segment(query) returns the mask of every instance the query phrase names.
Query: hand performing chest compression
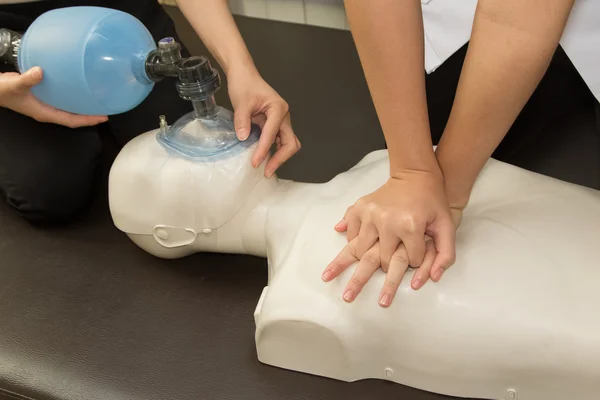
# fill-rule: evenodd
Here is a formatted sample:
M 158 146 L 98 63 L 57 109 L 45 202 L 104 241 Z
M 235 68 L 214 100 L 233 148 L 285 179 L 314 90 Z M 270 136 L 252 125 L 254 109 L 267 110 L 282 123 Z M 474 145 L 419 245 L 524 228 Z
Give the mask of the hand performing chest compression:
M 455 258 L 455 230 L 468 203 L 475 180 L 506 134 L 544 75 L 561 37 L 573 5 L 573 0 L 535 0 L 527 2 L 491 0 L 480 0 L 477 5 L 469 44 L 450 114 L 437 148 L 433 151 L 429 122 L 424 74 L 423 15 L 419 1 L 386 2 L 375 8 L 359 0 L 347 0 L 345 4 L 349 22 L 373 100 L 389 150 L 391 179 L 380 189 L 362 198 L 350 208 L 336 229 L 347 234 L 348 244 L 323 272 L 323 280 L 329 281 L 353 264 L 359 263 L 342 297 L 351 302 L 380 266 L 388 275 L 380 296 L 379 305 L 388 307 L 408 267 L 419 267 L 411 282 L 412 289 L 420 289 L 430 278 L 437 283 Z
M 377 269 L 381 267 L 386 274 L 386 279 L 379 298 L 379 304 L 384 307 L 389 307 L 409 266 L 418 268 L 411 281 L 411 287 L 416 290 L 422 287 L 430 278 L 436 282 L 440 280 L 444 270 L 451 266 L 455 258 L 454 240 L 455 234 L 455 227 L 445 194 L 442 176 L 427 172 L 412 171 L 390 178 L 386 184 L 376 191 L 362 198 L 347 210 L 342 221 L 336 225 L 335 229 L 340 232 L 346 232 L 348 243 L 339 254 L 324 271 L 322 280 L 330 281 L 338 276 L 355 262 L 359 263 L 343 294 L 344 301 L 352 302 Z

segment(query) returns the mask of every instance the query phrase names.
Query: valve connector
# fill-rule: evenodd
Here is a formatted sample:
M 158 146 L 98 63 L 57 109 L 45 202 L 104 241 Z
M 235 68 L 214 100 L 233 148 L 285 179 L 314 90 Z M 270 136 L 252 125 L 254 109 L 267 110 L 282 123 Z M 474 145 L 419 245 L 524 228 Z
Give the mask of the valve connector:
M 176 77 L 178 72 L 178 66 L 182 59 L 181 54 L 181 45 L 171 37 L 161 39 L 158 43 L 158 48 L 150 53 L 146 61 L 146 71 L 148 76 L 152 81 L 157 82 L 161 81 L 165 76 Z
M 219 73 L 211 65 L 209 60 L 203 56 L 193 56 L 182 61 L 179 66 L 178 71 L 178 78 L 177 87 L 179 95 L 184 99 L 194 101 L 207 99 L 215 94 L 221 88 L 221 81 Z
M 175 39 L 171 37 L 161 39 L 158 43 L 158 52 L 162 62 L 166 64 L 176 64 L 182 59 L 181 54 L 181 47 L 179 43 L 175 41 Z
M 147 75 L 153 82 L 158 82 L 167 76 L 178 78 L 176 85 L 178 93 L 181 98 L 192 102 L 196 118 L 211 118 L 218 113 L 218 107 L 215 100 L 214 95 L 221 87 L 221 78 L 216 69 L 212 68 L 210 61 L 205 56 L 194 56 L 183 59 L 181 55 L 181 46 L 172 38 L 168 37 L 158 41 L 158 48 L 150 53 L 146 61 L 146 69 Z
M 2 28 L 0 31 L 0 63 L 9 64 L 13 66 L 18 69 L 18 53 L 21 41 L 22 35 L 16 32 L 6 29 Z

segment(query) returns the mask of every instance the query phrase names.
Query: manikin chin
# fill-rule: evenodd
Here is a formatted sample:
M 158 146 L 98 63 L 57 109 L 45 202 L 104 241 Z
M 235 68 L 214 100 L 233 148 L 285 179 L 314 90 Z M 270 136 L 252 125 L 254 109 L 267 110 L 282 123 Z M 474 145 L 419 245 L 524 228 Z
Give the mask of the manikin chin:
M 479 177 L 457 234 L 457 261 L 439 283 L 429 282 L 417 292 L 409 287 L 412 271 L 407 274 L 390 309 L 377 305 L 385 273 L 378 271 L 353 303 L 344 302 L 341 295 L 354 267 L 328 285 L 321 280 L 321 272 L 347 242 L 345 236 L 332 229 L 353 202 L 380 187 L 390 177 L 387 151 L 370 152 L 359 164 L 322 185 L 263 178 L 263 168 L 252 169 L 250 160 L 257 140 L 243 141 L 214 154 L 186 154 L 161 142 L 155 130 L 137 137 L 125 146 L 113 165 L 110 176 L 110 206 L 115 225 L 143 250 L 161 258 L 177 258 L 200 252 L 246 253 L 268 258 L 269 278 L 255 311 L 257 353 L 260 361 L 270 365 L 346 381 L 379 378 L 438 393 L 463 397 L 511 400 L 597 399 L 600 392 L 600 256 L 600 192 L 532 173 L 491 159 Z

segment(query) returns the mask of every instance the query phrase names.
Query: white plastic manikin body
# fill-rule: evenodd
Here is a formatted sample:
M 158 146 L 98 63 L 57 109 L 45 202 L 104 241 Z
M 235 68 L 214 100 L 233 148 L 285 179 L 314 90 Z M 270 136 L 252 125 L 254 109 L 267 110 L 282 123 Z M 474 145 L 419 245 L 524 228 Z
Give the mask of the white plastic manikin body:
M 243 253 L 269 257 L 269 280 L 255 310 L 257 357 L 265 364 L 346 381 L 380 378 L 429 391 L 456 396 L 508 400 L 530 400 L 597 399 L 600 392 L 600 263 L 597 251 L 600 237 L 600 192 L 553 179 L 490 159 L 477 181 L 457 235 L 457 261 L 439 283 L 429 282 L 417 292 L 408 287 L 413 271 L 408 272 L 390 309 L 380 308 L 378 298 L 385 274 L 379 270 L 352 304 L 342 300 L 343 290 L 355 267 L 348 269 L 341 277 L 328 284 L 321 282 L 321 272 L 346 243 L 345 235 L 334 232 L 333 227 L 356 200 L 380 187 L 390 177 L 387 151 L 370 152 L 357 166 L 324 184 L 308 184 L 262 178 L 262 170 L 250 167 L 251 145 L 231 157 L 207 165 L 167 151 L 156 139 L 156 132 L 149 132 L 131 141 L 118 156 L 110 174 L 110 205 L 114 221 L 139 247 L 159 257 L 176 258 L 203 251 Z

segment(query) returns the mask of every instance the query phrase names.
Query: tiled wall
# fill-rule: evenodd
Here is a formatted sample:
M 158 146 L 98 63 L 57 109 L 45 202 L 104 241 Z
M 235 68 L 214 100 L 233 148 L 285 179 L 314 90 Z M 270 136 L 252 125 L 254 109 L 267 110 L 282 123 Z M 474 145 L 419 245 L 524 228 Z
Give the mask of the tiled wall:
M 232 13 L 239 15 L 294 23 L 298 23 L 340 29 L 348 29 L 347 21 L 344 9 L 343 0 L 228 0 Z M 161 3 L 167 5 L 176 5 L 176 0 L 157 0 Z

